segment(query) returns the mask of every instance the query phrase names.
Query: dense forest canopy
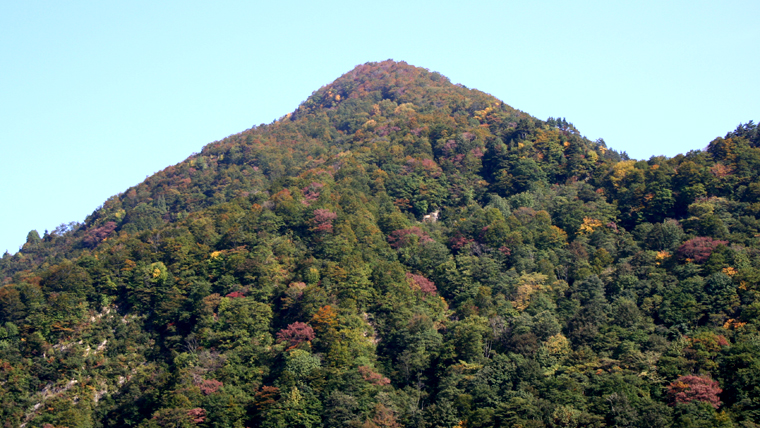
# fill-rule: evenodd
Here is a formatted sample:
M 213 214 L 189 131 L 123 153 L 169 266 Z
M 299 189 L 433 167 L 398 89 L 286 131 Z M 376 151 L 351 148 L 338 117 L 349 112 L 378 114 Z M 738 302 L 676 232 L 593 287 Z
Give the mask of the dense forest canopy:
M 585 137 L 565 118 L 536 119 L 485 93 L 454 84 L 440 74 L 398 62 L 365 63 L 315 92 L 291 114 L 218 141 L 109 200 L 84 221 L 41 234 L 32 230 L 20 252 L 0 259 L 0 420 L 7 427 L 491 427 L 668 427 L 754 427 L 760 418 L 760 179 L 760 138 L 752 121 L 688 154 L 638 161 Z

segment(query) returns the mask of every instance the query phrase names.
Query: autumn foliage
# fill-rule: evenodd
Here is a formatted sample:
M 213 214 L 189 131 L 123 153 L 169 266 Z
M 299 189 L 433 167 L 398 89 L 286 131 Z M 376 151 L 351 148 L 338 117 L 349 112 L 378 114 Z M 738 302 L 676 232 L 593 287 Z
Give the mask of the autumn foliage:
M 277 342 L 287 342 L 290 347 L 296 346 L 303 342 L 312 340 L 316 337 L 313 328 L 304 322 L 297 322 L 290 324 L 284 329 L 280 330 L 277 334 Z
M 410 273 L 406 273 L 407 280 L 408 280 L 412 288 L 412 289 L 419 290 L 425 293 L 430 294 L 434 294 L 437 290 L 435 284 L 431 281 L 423 276 Z
M 386 385 L 390 383 L 389 379 L 374 371 L 371 367 L 367 366 L 359 366 L 358 370 L 364 380 L 370 383 L 381 386 Z
M 692 260 L 699 263 L 705 262 L 710 256 L 715 248 L 721 245 L 727 245 L 728 241 L 717 240 L 707 237 L 696 237 L 685 242 L 678 248 L 677 253 L 683 258 Z
M 117 228 L 117 222 L 109 221 L 102 226 L 88 231 L 82 241 L 88 246 L 94 246 L 105 239 L 109 235 Z
M 539 120 L 481 91 L 455 85 L 438 73 L 395 61 L 363 64 L 316 91 L 291 114 L 212 143 L 185 160 L 110 198 L 81 224 L 63 225 L 42 236 L 33 230 L 18 253 L 0 258 L 0 420 L 4 426 L 275 427 L 621 427 L 752 426 L 760 413 L 760 143 L 758 126 L 751 122 L 702 150 L 638 161 L 585 137 L 563 118 Z
M 411 228 L 396 230 L 390 233 L 387 239 L 390 245 L 394 248 L 400 248 L 409 245 L 415 239 L 421 244 L 433 242 L 432 238 L 419 227 L 415 226 Z
M 668 395 L 671 399 L 673 403 L 687 403 L 693 401 L 699 401 L 708 403 L 717 409 L 721 404 L 719 394 L 723 391 L 719 387 L 718 382 L 706 377 L 692 375 L 680 376 L 677 380 L 669 384 L 667 388 Z
M 242 298 L 246 296 L 241 292 L 237 291 L 236 291 L 234 292 L 229 293 L 224 297 L 233 298 Z
M 223 382 L 219 381 L 215 379 L 205 379 L 200 382 L 199 388 L 204 395 L 209 395 L 217 392 L 223 386 Z
M 316 209 L 314 212 L 313 225 L 314 223 L 314 230 L 318 232 L 322 232 L 333 233 L 333 221 L 337 219 L 337 214 L 333 212 L 326 209 Z

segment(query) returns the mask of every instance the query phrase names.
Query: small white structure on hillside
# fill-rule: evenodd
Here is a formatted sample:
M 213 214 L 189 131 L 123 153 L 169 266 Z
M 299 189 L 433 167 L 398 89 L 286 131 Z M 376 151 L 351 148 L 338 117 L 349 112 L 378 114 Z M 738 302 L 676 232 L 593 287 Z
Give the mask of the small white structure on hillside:
M 423 222 L 435 223 L 438 219 L 439 214 L 439 210 L 436 210 L 429 214 L 424 216 L 423 218 Z

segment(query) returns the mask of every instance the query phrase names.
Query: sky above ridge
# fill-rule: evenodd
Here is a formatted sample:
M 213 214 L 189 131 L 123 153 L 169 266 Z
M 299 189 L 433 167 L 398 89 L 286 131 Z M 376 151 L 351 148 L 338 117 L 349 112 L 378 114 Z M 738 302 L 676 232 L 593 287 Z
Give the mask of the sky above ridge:
M 563 116 L 590 139 L 604 138 L 608 146 L 638 159 L 696 151 L 748 120 L 760 121 L 760 89 L 754 74 L 760 67 L 758 56 L 760 2 L 754 1 L 544 1 L 540 2 L 482 1 L 470 6 L 458 1 L 314 2 L 70 1 L 5 2 L 0 8 L 0 250 L 16 253 L 30 230 L 51 231 L 63 223 L 80 222 L 109 198 L 168 166 L 178 163 L 210 142 L 278 118 L 292 111 L 313 92 L 358 65 L 391 58 L 437 71 L 458 83 L 490 93 L 512 106 L 541 119 Z

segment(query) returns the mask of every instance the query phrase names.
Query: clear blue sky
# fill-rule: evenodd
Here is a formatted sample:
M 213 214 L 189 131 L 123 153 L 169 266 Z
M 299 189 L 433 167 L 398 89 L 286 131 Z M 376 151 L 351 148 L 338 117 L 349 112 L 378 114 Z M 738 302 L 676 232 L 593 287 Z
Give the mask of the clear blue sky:
M 760 87 L 758 83 L 759 1 L 480 1 L 467 5 L 462 1 L 309 2 L 193 1 L 69 1 L 2 2 L 0 15 L 0 251 L 16 252 L 30 229 L 53 230 L 58 224 L 82 220 L 103 202 L 163 168 L 179 162 L 208 143 L 290 113 L 315 90 L 361 63 L 391 58 L 442 73 L 456 83 L 485 91 L 538 118 L 565 117 L 590 139 L 604 138 L 609 146 L 637 158 L 675 154 L 702 148 L 743 121 L 760 120 Z

